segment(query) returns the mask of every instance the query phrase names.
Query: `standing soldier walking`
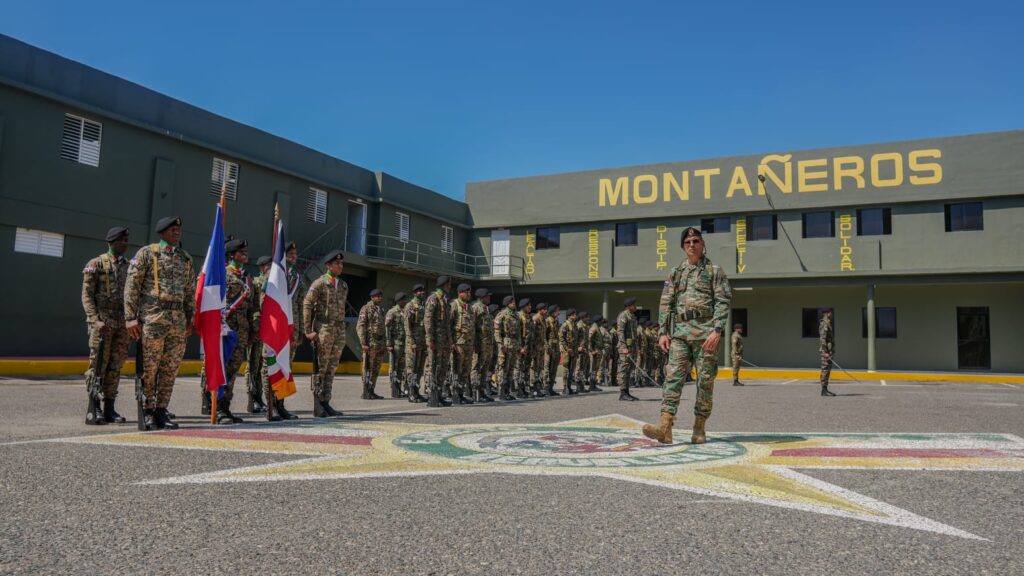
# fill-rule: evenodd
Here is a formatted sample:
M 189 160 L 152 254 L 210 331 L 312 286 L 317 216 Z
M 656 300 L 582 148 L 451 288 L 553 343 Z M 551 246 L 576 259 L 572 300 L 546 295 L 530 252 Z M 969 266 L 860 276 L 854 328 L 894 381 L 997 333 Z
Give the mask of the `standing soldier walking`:
M 636 309 L 636 298 L 630 297 L 624 301 L 624 308 L 617 317 L 615 330 L 617 339 L 618 355 L 617 367 L 618 371 L 617 377 L 620 391 L 620 400 L 637 399 L 630 394 L 630 387 L 634 380 L 637 360 L 637 352 L 639 344 L 637 335 L 638 325 L 635 313 Z
M 475 328 L 475 341 L 471 372 L 471 382 L 474 388 L 474 400 L 480 402 L 494 402 L 487 392 L 491 368 L 491 361 L 493 357 L 495 344 L 494 337 L 494 324 L 490 309 L 490 302 L 491 294 L 486 288 L 480 288 L 475 293 L 476 299 L 471 306 Z
M 427 350 L 426 371 L 430 376 L 428 382 L 430 387 L 428 396 L 431 406 L 448 406 L 452 404 L 443 398 L 450 369 L 451 345 L 451 320 L 448 302 L 448 293 L 451 288 L 451 282 L 448 276 L 442 275 L 436 279 L 435 291 L 424 302 L 424 324 Z
M 403 310 L 407 302 L 406 293 L 400 291 L 393 296 L 394 304 L 387 312 L 385 318 L 385 340 L 389 356 L 389 378 L 391 385 L 391 398 L 405 398 L 409 394 L 406 382 L 405 353 L 405 334 L 403 318 Z
M 823 312 L 819 325 L 819 350 L 821 357 L 821 373 L 820 377 L 821 387 L 821 396 L 834 397 L 835 393 L 831 392 L 828 388 L 832 364 L 832 358 L 834 354 L 834 330 L 832 320 L 833 311 L 829 309 Z
M 731 345 L 730 349 L 733 375 L 733 386 L 741 386 L 745 385 L 739 380 L 739 375 L 743 358 L 743 339 L 742 334 L 744 329 L 742 324 L 735 324 L 731 339 Z
M 414 299 L 405 306 L 402 319 L 406 342 L 405 350 L 406 356 L 406 380 L 409 394 L 408 399 L 410 403 L 420 403 L 426 400 L 420 393 L 419 388 L 420 378 L 423 377 L 427 352 L 423 308 L 426 292 L 423 284 L 417 284 L 412 287 Z
M 370 293 L 371 300 L 362 307 L 358 315 L 356 330 L 362 351 L 362 372 L 363 392 L 361 398 L 365 400 L 375 400 L 384 398 L 375 393 L 375 386 L 386 349 L 385 313 L 380 304 L 383 299 L 383 291 L 375 287 Z
M 115 227 L 108 230 L 105 238 L 109 249 L 99 256 L 90 260 L 83 269 L 82 302 L 88 327 L 90 355 L 89 368 L 86 374 L 86 386 L 89 399 L 86 420 L 87 425 L 101 425 L 109 423 L 124 423 L 126 419 L 115 411 L 115 404 L 121 372 L 130 339 L 125 327 L 124 304 L 124 291 L 129 265 L 124 255 L 128 242 L 128 227 Z M 102 397 L 102 410 L 99 405 Z
M 143 378 L 145 418 L 146 429 L 175 429 L 179 426 L 169 418 L 167 410 L 172 394 L 176 376 L 185 351 L 186 339 L 191 333 L 196 304 L 195 299 L 196 280 L 191 256 L 178 246 L 181 236 L 181 220 L 177 217 L 166 217 L 159 220 L 154 228 L 161 238 L 160 242 L 141 247 L 130 263 L 126 280 L 124 298 L 126 328 L 130 337 L 141 342 L 143 349 Z
M 559 362 L 559 328 L 558 319 L 559 307 L 556 305 L 549 305 L 548 312 L 544 320 L 544 325 L 546 346 L 544 360 L 544 374 L 545 390 L 548 396 L 559 396 L 560 394 L 554 390 L 557 371 L 557 367 Z
M 327 254 L 323 261 L 328 271 L 312 283 L 303 300 L 302 325 L 307 332 L 306 336 L 312 343 L 317 359 L 319 369 L 313 376 L 313 405 L 314 417 L 341 416 L 341 412 L 334 409 L 330 404 L 333 386 L 333 381 L 346 340 L 345 309 L 348 291 L 348 285 L 341 277 L 344 265 L 344 257 L 342 251 L 336 250 Z
M 731 299 L 731 289 L 725 272 L 705 256 L 705 247 L 701 233 L 697 228 L 689 227 L 682 232 L 681 243 L 687 259 L 676 267 L 665 282 L 659 308 L 659 346 L 669 354 L 668 369 L 665 383 L 659 424 L 642 426 L 644 435 L 665 444 L 672 443 L 672 430 L 685 378 L 694 364 L 697 368 L 697 392 L 694 410 L 695 418 L 691 442 L 695 444 L 706 443 L 705 422 L 712 412 L 713 389 L 718 366 L 718 348 L 728 315 Z
M 516 305 L 514 297 L 510 295 L 503 299 L 503 308 L 496 316 L 494 320 L 494 337 L 498 352 L 496 367 L 496 376 L 498 387 L 498 397 L 504 401 L 510 401 L 515 399 L 510 393 L 510 385 L 514 375 L 514 369 L 522 352 L 522 325 L 516 313 Z
M 453 335 L 453 372 L 454 378 L 451 387 L 451 396 L 453 404 L 472 404 L 473 400 L 465 396 L 470 387 L 471 368 L 476 336 L 476 324 L 474 316 L 469 304 L 471 289 L 469 284 L 462 283 L 457 286 L 457 297 L 450 304 L 450 310 Z
M 578 352 L 578 344 L 576 326 L 577 314 L 575 309 L 569 307 L 566 311 L 566 319 L 559 329 L 558 336 L 559 350 L 562 362 L 565 368 L 563 375 L 563 393 L 569 395 L 578 393 L 572 388 L 576 380 L 576 375 Z

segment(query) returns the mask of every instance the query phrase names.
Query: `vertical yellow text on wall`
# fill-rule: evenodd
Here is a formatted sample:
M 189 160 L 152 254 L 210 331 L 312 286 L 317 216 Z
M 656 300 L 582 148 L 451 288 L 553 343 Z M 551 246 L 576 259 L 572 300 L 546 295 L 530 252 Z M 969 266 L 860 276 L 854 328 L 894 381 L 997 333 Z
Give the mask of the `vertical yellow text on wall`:
M 587 279 L 599 279 L 599 231 L 596 229 L 589 229 L 588 234 Z
M 536 236 L 534 232 L 527 232 L 525 237 L 526 243 L 526 248 L 525 252 L 526 260 L 524 270 L 527 275 L 532 277 L 535 271 L 535 267 L 533 259 L 535 253 L 536 243 Z
M 850 244 L 853 229 L 852 218 L 851 214 L 841 214 L 839 218 L 840 258 L 840 271 L 855 271 L 852 257 L 853 253 L 853 248 Z
M 656 263 L 656 269 L 660 270 L 667 267 L 666 257 L 667 255 L 667 241 L 665 237 L 667 230 L 667 226 L 660 225 L 656 227 L 657 238 L 656 243 L 656 254 L 657 258 Z
M 745 258 L 747 237 L 746 232 L 746 219 L 741 217 L 736 220 L 736 267 L 737 273 L 743 273 L 746 267 Z

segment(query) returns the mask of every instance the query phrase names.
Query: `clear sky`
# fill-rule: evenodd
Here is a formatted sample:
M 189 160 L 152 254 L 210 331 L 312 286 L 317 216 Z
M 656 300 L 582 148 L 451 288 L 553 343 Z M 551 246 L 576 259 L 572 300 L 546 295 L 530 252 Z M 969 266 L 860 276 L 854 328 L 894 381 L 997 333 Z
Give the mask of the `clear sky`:
M 1024 4 L 1017 2 L 875 2 L 653 2 L 490 2 L 204 1 L 7 1 L 2 8 L 0 32 L 373 170 L 382 170 L 461 200 L 466 182 L 670 161 L 1024 128 Z

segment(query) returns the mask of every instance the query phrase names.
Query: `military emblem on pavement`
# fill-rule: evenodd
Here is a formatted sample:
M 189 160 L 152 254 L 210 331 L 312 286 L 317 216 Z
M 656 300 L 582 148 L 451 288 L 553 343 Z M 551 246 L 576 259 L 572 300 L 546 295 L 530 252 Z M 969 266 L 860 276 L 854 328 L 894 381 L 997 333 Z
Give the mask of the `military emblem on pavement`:
M 665 446 L 641 436 L 638 421 L 618 414 L 542 425 L 437 425 L 397 423 L 322 421 L 286 425 L 182 430 L 92 436 L 59 440 L 78 443 L 267 453 L 308 457 L 286 462 L 144 481 L 147 485 L 259 481 L 340 480 L 351 478 L 499 473 L 528 475 L 593 476 L 717 497 L 975 539 L 985 538 L 809 476 L 800 470 L 829 469 L 866 470 L 1024 471 L 1024 440 L 1014 435 L 946 433 L 933 434 L 717 433 L 704 446 L 681 443 Z

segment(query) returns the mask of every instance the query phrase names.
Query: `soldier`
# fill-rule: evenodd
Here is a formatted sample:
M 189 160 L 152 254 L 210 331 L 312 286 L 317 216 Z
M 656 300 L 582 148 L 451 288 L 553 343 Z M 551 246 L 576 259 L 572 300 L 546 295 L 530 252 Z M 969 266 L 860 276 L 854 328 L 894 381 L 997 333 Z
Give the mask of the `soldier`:
M 261 310 L 265 288 L 272 261 L 272 257 L 264 255 L 259 257 L 256 262 L 261 273 L 252 280 L 254 296 L 253 325 L 253 340 L 249 350 L 247 371 L 249 384 L 247 410 L 251 414 L 264 413 L 267 407 L 263 401 L 263 389 L 266 378 L 266 367 L 263 361 L 263 346 L 259 336 Z
M 630 394 L 630 387 L 636 377 L 635 371 L 639 345 L 638 336 L 638 325 L 636 315 L 636 298 L 630 297 L 624 300 L 624 308 L 617 317 L 616 322 L 617 353 L 618 357 L 617 367 L 618 371 L 617 377 L 620 391 L 620 400 L 631 401 L 637 399 Z
M 85 375 L 87 391 L 89 398 L 86 420 L 87 425 L 103 425 L 109 423 L 124 423 L 126 419 L 115 411 L 115 404 L 121 372 L 130 339 L 125 327 L 124 310 L 124 288 L 129 266 L 124 254 L 128 244 L 128 227 L 115 227 L 109 229 L 105 237 L 108 247 L 106 252 L 88 262 L 83 269 L 82 305 L 85 312 L 89 336 L 90 359 L 89 368 Z M 102 396 L 102 411 L 99 405 Z
M 235 379 L 242 363 L 248 359 L 250 346 L 255 336 L 253 321 L 253 314 L 257 302 L 251 278 L 244 267 L 249 260 L 246 240 L 233 239 L 225 242 L 225 252 L 229 260 L 226 269 L 225 320 L 228 328 L 236 332 L 237 341 L 230 357 L 226 359 L 226 379 L 222 396 L 218 396 L 217 409 L 217 423 L 222 424 L 243 423 L 242 419 L 233 415 L 230 410 Z M 205 390 L 203 394 L 211 394 Z
M 289 242 L 285 249 L 286 275 L 286 285 L 292 306 L 293 331 L 290 346 L 290 365 L 294 367 L 294 358 L 297 350 L 303 340 L 305 333 L 303 321 L 303 307 L 304 297 L 307 292 L 306 284 L 296 265 L 298 257 L 298 251 L 295 242 Z M 284 405 L 284 399 L 279 399 L 275 397 L 274 401 L 276 413 L 286 420 L 299 418 L 298 416 L 289 412 Z
M 420 393 L 419 388 L 420 378 L 424 375 L 424 371 L 427 352 L 423 308 L 426 292 L 423 284 L 415 284 L 412 289 L 415 298 L 404 307 L 402 322 L 405 334 L 406 374 L 405 378 L 408 388 L 408 400 L 412 403 L 420 403 L 426 400 Z
M 332 396 L 333 381 L 346 340 L 345 312 L 348 290 L 348 285 L 341 277 L 344 265 L 344 255 L 339 249 L 327 254 L 323 260 L 328 271 L 313 282 L 303 299 L 302 327 L 308 331 L 305 335 L 312 343 L 317 358 L 319 371 L 313 376 L 313 407 L 314 417 L 333 417 L 343 415 L 329 404 Z
M 531 361 L 532 393 L 535 397 L 543 397 L 547 396 L 544 383 L 546 379 L 546 365 L 544 359 L 545 351 L 547 347 L 546 330 L 547 303 L 542 302 L 537 304 L 536 310 L 531 319 L 534 338 L 532 348 L 528 353 L 532 356 Z
M 362 350 L 362 357 L 361 362 L 363 390 L 361 398 L 365 400 L 384 399 L 375 393 L 375 387 L 386 348 L 385 312 L 380 304 L 383 299 L 383 291 L 375 287 L 370 293 L 371 300 L 360 309 L 356 327 L 357 336 Z
M 603 369 L 605 358 L 604 354 L 605 344 L 604 336 L 601 330 L 601 323 L 604 317 L 600 315 L 595 315 L 591 320 L 587 333 L 587 347 L 589 351 L 591 372 L 591 382 L 595 387 L 598 383 L 602 383 L 605 376 Z
M 832 310 L 828 309 L 823 312 L 819 325 L 819 351 L 821 358 L 821 373 L 820 377 L 821 389 L 821 396 L 826 396 L 831 397 L 836 395 L 832 392 L 828 388 L 832 364 L 832 358 L 834 354 L 834 332 L 832 320 Z
M 602 359 L 601 374 L 599 385 L 609 385 L 613 379 L 611 372 L 611 358 L 618 354 L 614 345 L 613 329 L 609 329 L 609 320 L 602 317 L 600 325 L 602 344 L 602 351 L 601 355 Z
M 494 336 L 498 355 L 496 363 L 496 376 L 498 388 L 498 397 L 504 401 L 510 401 L 515 399 L 510 393 L 510 385 L 518 359 L 524 352 L 522 348 L 522 325 L 516 313 L 516 305 L 514 297 L 510 295 L 503 299 L 503 308 L 496 316 L 494 320 Z
M 549 305 L 544 325 L 546 346 L 544 360 L 544 373 L 545 391 L 548 396 L 559 396 L 560 394 L 554 390 L 557 368 L 559 361 L 559 331 L 558 314 L 560 310 L 557 305 Z
M 470 387 L 470 382 L 472 362 L 476 337 L 476 321 L 469 304 L 471 289 L 469 284 L 462 283 L 458 285 L 457 290 L 458 297 L 450 302 L 450 312 L 453 340 L 452 352 L 454 381 L 451 386 L 451 396 L 453 404 L 473 404 L 473 400 L 465 396 Z
M 743 354 L 743 324 L 736 324 L 731 338 L 731 356 L 733 376 L 733 386 L 743 386 L 744 384 L 740 381 L 739 376 Z
M 178 246 L 181 236 L 181 220 L 177 217 L 166 217 L 157 221 L 154 229 L 161 237 L 160 242 L 141 247 L 129 265 L 125 286 L 124 300 L 126 328 L 130 337 L 141 342 L 143 349 L 143 382 L 145 401 L 145 427 L 149 429 L 178 428 L 168 415 L 167 408 L 171 398 L 175 379 L 185 351 L 186 339 L 191 333 L 196 304 L 195 299 L 196 280 L 191 256 Z
M 471 381 L 474 391 L 474 400 L 481 402 L 493 402 L 493 398 L 488 395 L 488 385 L 490 381 L 491 363 L 495 346 L 494 339 L 494 326 L 490 302 L 491 294 L 486 288 L 479 288 L 475 293 L 476 298 L 471 307 L 475 328 L 475 341 L 471 372 Z
M 427 352 L 426 371 L 429 375 L 429 397 L 431 406 L 449 406 L 452 404 L 443 397 L 450 369 L 451 345 L 451 323 L 448 294 L 451 288 L 451 282 L 448 276 L 441 275 L 436 279 L 435 290 L 424 302 L 424 323 Z
M 559 349 L 562 364 L 565 368 L 563 375 L 563 393 L 570 395 L 578 393 L 573 388 L 576 378 L 577 361 L 579 349 L 576 326 L 577 314 L 575 309 L 570 308 L 566 310 L 566 319 L 559 329 L 558 335 Z
M 672 429 L 685 377 L 694 364 L 697 368 L 697 392 L 694 410 L 695 418 L 691 442 L 698 445 L 705 442 L 705 423 L 712 410 L 713 389 L 718 365 L 717 353 L 731 302 L 731 289 L 725 272 L 705 256 L 705 247 L 701 233 L 697 228 L 689 227 L 681 234 L 681 243 L 687 258 L 675 268 L 665 282 L 659 308 L 659 346 L 670 355 L 662 403 L 659 425 L 643 425 L 643 433 L 648 437 L 667 444 L 672 442 Z
M 408 392 L 405 375 L 405 334 L 403 318 L 403 310 L 407 302 L 406 293 L 400 291 L 393 296 L 394 304 L 388 311 L 385 317 L 385 339 L 389 357 L 389 377 L 391 384 L 391 398 L 407 398 Z
M 528 389 L 532 359 L 532 349 L 534 338 L 533 324 L 531 317 L 532 306 L 529 298 L 522 298 L 518 303 L 518 314 L 519 328 L 522 339 L 514 373 L 514 378 L 516 385 L 515 397 L 519 399 L 530 398 L 530 393 Z
M 494 345 L 493 335 L 494 329 L 494 320 L 499 308 L 497 304 L 493 303 L 488 305 L 487 309 L 489 315 L 487 319 L 491 324 L 491 334 L 492 332 L 491 348 L 492 352 L 488 366 L 486 389 L 489 396 L 496 397 L 497 393 L 496 383 L 494 377 L 498 356 L 498 346 Z
M 578 392 L 590 392 L 599 390 L 592 380 L 592 374 L 590 362 L 590 350 L 588 337 L 589 325 L 589 313 L 582 310 L 579 314 L 579 318 L 576 324 L 578 349 L 577 363 L 577 372 Z

